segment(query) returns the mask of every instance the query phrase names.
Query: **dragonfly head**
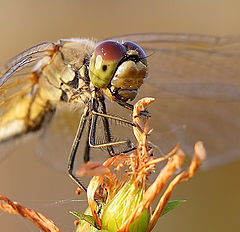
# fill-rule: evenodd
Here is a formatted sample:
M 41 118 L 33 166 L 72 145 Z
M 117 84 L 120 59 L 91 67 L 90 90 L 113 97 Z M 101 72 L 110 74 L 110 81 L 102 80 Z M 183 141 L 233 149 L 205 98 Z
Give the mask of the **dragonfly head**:
M 132 100 L 136 97 L 138 90 L 143 83 L 143 79 L 147 76 L 147 62 L 145 53 L 141 47 L 133 42 L 127 41 L 122 44 L 116 41 L 109 40 L 100 43 L 96 48 L 91 57 L 89 67 L 89 72 L 90 80 L 95 87 L 101 88 L 108 97 L 113 100 L 118 99 L 116 100 L 125 101 Z

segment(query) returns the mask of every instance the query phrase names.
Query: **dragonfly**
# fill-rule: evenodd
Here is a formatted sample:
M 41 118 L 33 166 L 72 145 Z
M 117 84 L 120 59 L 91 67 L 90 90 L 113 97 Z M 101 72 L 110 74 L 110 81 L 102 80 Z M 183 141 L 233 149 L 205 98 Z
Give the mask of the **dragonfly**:
M 116 140 L 112 139 L 109 120 L 116 120 L 128 125 L 133 126 L 130 121 L 119 116 L 126 108 L 127 116 L 132 109 L 130 102 L 144 96 L 155 97 L 156 103 L 151 109 L 151 126 L 155 129 L 150 138 L 150 143 L 160 155 L 165 153 L 179 142 L 185 151 L 191 155 L 193 144 L 198 140 L 202 140 L 208 152 L 208 157 L 204 167 L 213 167 L 233 161 L 240 158 L 240 145 L 238 137 L 240 131 L 239 114 L 240 83 L 239 79 L 240 69 L 240 36 L 217 36 L 194 34 L 148 33 L 127 35 L 109 38 L 103 41 L 95 41 L 87 39 L 62 39 L 55 43 L 45 42 L 32 47 L 16 56 L 0 69 L 0 91 L 1 96 L 0 105 L 0 142 L 4 150 L 8 142 L 15 141 L 48 127 L 56 121 L 66 118 L 64 124 L 55 128 L 59 141 L 55 141 L 61 152 L 65 149 L 61 143 L 68 139 L 68 134 L 60 131 L 72 124 L 72 111 L 58 115 L 60 107 L 65 106 L 76 109 L 82 109 L 80 120 L 75 138 L 72 144 L 68 161 L 68 173 L 84 190 L 85 188 L 73 173 L 73 166 L 80 140 L 85 131 L 87 139 L 83 150 L 84 162 L 88 162 L 91 148 L 105 147 L 110 155 L 115 155 L 114 147 L 125 143 L 130 151 L 133 147 L 128 139 Z M 96 131 L 101 117 L 103 142 L 96 142 Z M 48 150 L 54 142 L 55 137 L 50 133 L 48 137 L 44 134 L 43 138 L 48 145 L 43 147 Z M 110 98 L 110 108 L 117 116 L 110 115 L 105 103 Z M 52 161 L 56 163 L 60 155 L 55 150 Z M 51 157 L 47 151 L 44 157 Z

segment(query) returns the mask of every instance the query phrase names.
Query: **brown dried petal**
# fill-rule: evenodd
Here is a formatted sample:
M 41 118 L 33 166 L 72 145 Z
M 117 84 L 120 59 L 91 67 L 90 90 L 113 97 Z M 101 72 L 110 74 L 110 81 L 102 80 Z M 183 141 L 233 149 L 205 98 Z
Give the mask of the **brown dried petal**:
M 79 177 L 84 176 L 99 176 L 106 175 L 111 172 L 110 169 L 101 164 L 96 163 L 89 161 L 88 162 L 82 165 L 81 169 L 76 172 L 76 173 Z
M 189 179 L 193 177 L 193 176 L 196 172 L 198 168 L 202 163 L 202 162 L 206 157 L 206 152 L 202 142 L 197 142 L 194 147 L 194 149 L 195 153 L 193 157 L 190 165 L 188 169 L 177 175 L 169 184 L 167 188 L 161 198 L 154 212 L 151 217 L 148 229 L 148 231 L 151 231 L 157 222 L 157 221 L 166 205 L 170 197 L 174 187 L 179 183 L 180 183 Z
M 147 190 L 144 194 L 143 198 L 141 203 L 129 218 L 126 222 L 121 229 L 127 231 L 131 223 L 136 220 L 136 219 L 145 209 L 149 208 L 149 207 L 153 200 L 157 197 L 164 187 L 169 179 L 173 174 L 181 165 L 184 159 L 184 154 L 183 154 L 180 149 L 177 154 L 176 154 L 171 158 L 170 158 L 168 162 L 161 171 L 157 178 L 154 182 Z
M 142 133 L 144 130 L 144 129 L 141 124 L 140 118 L 139 116 L 141 112 L 145 110 L 146 106 L 156 100 L 153 98 L 147 97 L 140 100 L 134 105 L 133 114 L 133 123 L 139 127 L 134 127 L 133 130 L 135 136 L 138 141 L 142 141 L 143 140 L 142 136 L 146 134 Z M 145 126 L 144 124 L 143 126 Z

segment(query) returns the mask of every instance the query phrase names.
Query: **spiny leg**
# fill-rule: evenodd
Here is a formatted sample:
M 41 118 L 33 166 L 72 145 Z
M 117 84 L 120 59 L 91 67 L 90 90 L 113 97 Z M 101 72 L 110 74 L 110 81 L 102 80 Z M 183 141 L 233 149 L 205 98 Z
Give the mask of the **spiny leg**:
M 87 130 L 87 138 L 85 142 L 84 155 L 84 163 L 87 163 L 90 159 L 90 150 L 91 148 L 89 144 L 90 129 L 91 121 L 91 116 L 88 117 L 90 117 L 88 121 Z
M 115 99 L 116 102 L 123 107 L 131 111 L 133 111 L 134 106 L 132 104 L 125 102 L 123 102 L 119 100 Z M 139 116 L 143 116 L 141 115 L 148 117 L 149 117 L 152 115 L 146 110 L 142 111 L 141 111 L 139 115 Z
M 83 115 L 81 117 L 77 131 L 74 140 L 68 159 L 68 168 L 67 168 L 69 176 L 76 182 L 78 186 L 82 188 L 85 191 L 87 191 L 86 187 L 85 187 L 73 172 L 74 164 L 80 140 L 81 140 L 82 134 L 84 130 L 87 120 L 89 116 L 89 109 L 85 108 Z M 111 142 L 101 145 L 92 146 L 90 141 L 91 139 L 94 143 L 95 141 L 96 129 L 97 115 L 94 114 L 90 116 L 88 129 L 87 136 L 90 139 L 86 141 L 86 143 L 84 153 L 84 161 L 85 163 L 89 161 L 90 157 L 90 148 L 93 147 L 99 147 L 97 148 L 103 147 L 107 147 L 128 142 L 128 141 Z M 105 136 L 110 140 L 111 137 L 110 132 L 106 132 Z M 109 130 L 109 125 L 107 120 L 106 126 L 105 130 Z M 106 114 L 99 113 L 101 114 L 101 116 Z
M 112 141 L 104 143 L 98 144 L 96 144 L 95 139 L 97 123 L 97 119 L 98 117 L 102 117 L 102 119 L 106 119 L 108 123 L 108 119 L 109 119 L 121 122 L 125 124 L 127 124 L 133 127 L 134 126 L 138 127 L 139 130 L 143 130 L 137 125 L 136 125 L 132 122 L 123 118 L 121 118 L 117 116 L 110 115 L 106 113 L 101 113 L 93 110 L 91 111 L 92 115 L 92 121 L 91 125 L 89 142 L 91 147 L 96 148 L 110 147 L 123 144 L 130 143 L 130 140 L 117 141 L 113 142 Z M 134 146 L 117 153 L 114 153 L 114 156 L 123 153 L 127 153 L 132 151 L 136 149 L 136 146 Z M 138 116 L 138 117 L 141 116 L 150 117 L 150 113 L 149 115 L 148 111 L 142 111 Z M 109 131 L 110 132 L 109 124 L 108 127 L 104 129 Z M 110 156 L 112 156 L 111 153 Z
M 105 139 L 107 142 L 111 142 L 112 139 L 111 134 L 110 128 L 109 126 L 109 122 L 107 118 L 106 117 L 102 117 L 104 129 L 104 133 Z M 99 100 L 100 104 L 100 108 L 101 112 L 102 113 L 106 114 L 107 113 L 106 108 L 105 101 L 104 103 L 104 98 L 103 98 Z M 108 152 L 110 156 L 114 156 L 115 154 L 114 150 L 112 146 L 108 146 L 107 149 Z
M 87 119 L 89 115 L 89 109 L 86 107 L 83 114 L 82 114 L 77 131 L 77 132 L 74 139 L 68 159 L 68 164 L 67 168 L 69 176 L 74 180 L 74 182 L 86 192 L 87 190 L 86 188 L 80 181 L 73 173 L 73 169 L 76 155 L 80 140 L 82 136 Z M 85 152 L 87 152 L 89 153 L 89 149 L 85 148 Z M 84 156 L 85 158 L 85 153 Z M 89 154 L 87 155 L 89 156 Z
M 90 137 L 89 139 L 90 147 L 96 148 L 100 148 L 112 146 L 124 144 L 129 144 L 130 141 L 129 140 L 125 140 L 110 142 L 112 141 L 108 142 L 99 144 L 96 144 L 96 128 L 97 120 L 99 116 L 103 118 L 110 119 L 111 119 L 122 122 L 131 126 L 136 126 L 132 122 L 125 119 L 119 118 L 119 117 L 106 114 L 97 112 L 95 111 L 91 111 L 92 115 L 91 125 L 90 132 Z
M 110 147 L 109 150 L 109 154 L 111 155 L 115 155 L 117 154 L 111 153 L 111 147 L 115 145 L 117 145 L 129 143 L 129 140 L 125 140 L 113 142 L 111 142 L 111 136 L 109 124 L 108 119 L 110 119 L 122 122 L 131 126 L 136 126 L 135 124 L 128 120 L 114 116 L 106 114 L 106 109 L 103 103 L 101 110 L 101 111 L 105 113 L 100 113 L 96 111 L 92 110 L 91 113 L 92 113 L 89 120 L 89 124 L 88 129 L 87 136 L 89 139 L 86 143 L 84 153 L 84 161 L 85 163 L 89 161 L 90 157 L 90 149 L 91 147 L 95 148 Z M 85 127 L 86 122 L 89 116 L 89 109 L 85 108 L 84 112 L 80 120 L 76 135 L 68 158 L 68 173 L 69 175 L 78 185 L 80 187 L 85 191 L 87 191 L 86 187 L 82 184 L 78 178 L 73 174 L 73 169 L 76 155 L 80 140 Z M 107 139 L 107 143 L 97 144 L 95 143 L 97 120 L 99 116 L 103 119 L 105 138 Z M 126 150 L 120 153 L 126 153 L 135 149 L 137 148 L 133 147 Z M 98 104 L 96 101 L 96 105 L 92 108 L 97 110 L 98 106 Z
M 105 113 L 100 113 L 96 111 L 91 111 L 92 114 L 95 115 L 106 118 L 121 122 L 125 124 L 127 124 L 133 127 L 134 126 L 136 126 L 134 123 L 126 119 L 116 116 Z

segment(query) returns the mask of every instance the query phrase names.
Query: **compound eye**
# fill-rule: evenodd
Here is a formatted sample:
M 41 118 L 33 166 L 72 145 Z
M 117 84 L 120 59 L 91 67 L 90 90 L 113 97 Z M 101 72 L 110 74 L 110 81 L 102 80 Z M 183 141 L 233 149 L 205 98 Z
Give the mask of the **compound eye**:
M 126 48 L 123 45 L 116 41 L 114 41 L 108 40 L 110 41 L 105 41 L 101 43 L 96 47 L 95 52 L 96 56 L 100 55 L 101 56 L 103 61 L 118 61 L 118 62 L 122 59 L 126 52 Z
M 147 65 L 147 61 L 145 52 L 144 51 L 139 45 L 135 43 L 130 41 L 125 41 L 123 45 L 125 46 L 127 50 L 134 50 L 138 52 L 139 59 L 140 59 L 143 64 Z
M 91 82 L 97 87 L 101 88 L 105 88 L 109 84 L 118 65 L 121 60 L 125 55 L 127 50 L 123 45 L 116 41 L 114 41 L 108 40 L 110 41 L 105 41 L 100 43 L 96 48 L 90 60 L 89 69 L 89 73 Z

